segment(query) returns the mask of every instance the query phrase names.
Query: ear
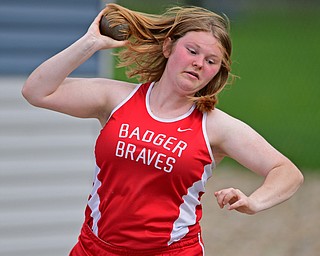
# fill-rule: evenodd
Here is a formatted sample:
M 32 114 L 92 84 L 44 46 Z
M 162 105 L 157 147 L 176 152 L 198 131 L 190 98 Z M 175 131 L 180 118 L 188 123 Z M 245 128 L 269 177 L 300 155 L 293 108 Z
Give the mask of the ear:
M 172 46 L 172 39 L 169 37 L 168 37 L 164 40 L 163 45 L 163 54 L 165 58 L 169 58 L 170 54 L 171 54 Z

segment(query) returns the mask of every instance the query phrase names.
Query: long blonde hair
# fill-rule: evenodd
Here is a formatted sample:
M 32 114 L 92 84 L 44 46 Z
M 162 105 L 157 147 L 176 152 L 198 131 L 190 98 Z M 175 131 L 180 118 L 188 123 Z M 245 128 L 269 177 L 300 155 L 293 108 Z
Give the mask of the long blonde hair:
M 226 85 L 230 76 L 231 64 L 231 52 L 232 48 L 231 41 L 229 34 L 229 23 L 227 19 L 215 13 L 203 8 L 194 6 L 182 7 L 174 7 L 167 9 L 162 15 L 149 14 L 133 11 L 116 4 L 108 4 L 105 9 L 105 13 L 111 25 L 114 26 L 125 23 L 129 25 L 128 33 L 130 43 L 121 51 L 118 54 L 120 62 L 119 66 L 128 68 L 127 73 L 128 77 L 132 77 L 137 76 L 138 81 L 142 82 L 153 81 L 158 81 L 161 77 L 164 71 L 167 61 L 163 54 L 163 43 L 165 39 L 169 37 L 174 42 L 190 31 L 203 31 L 212 33 L 215 38 L 220 42 L 221 49 L 223 53 L 222 65 L 218 73 L 204 88 L 197 92 L 191 100 L 195 102 L 196 106 L 200 111 L 205 112 L 212 110 L 217 102 L 217 95 Z

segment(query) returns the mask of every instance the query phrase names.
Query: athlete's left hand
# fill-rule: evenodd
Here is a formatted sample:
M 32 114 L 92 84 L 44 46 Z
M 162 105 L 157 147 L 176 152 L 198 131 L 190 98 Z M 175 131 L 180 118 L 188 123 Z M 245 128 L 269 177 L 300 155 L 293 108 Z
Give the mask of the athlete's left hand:
M 252 199 L 244 194 L 243 192 L 238 189 L 232 188 L 226 188 L 228 189 L 223 189 L 216 192 L 214 194 L 219 205 L 221 209 L 224 208 L 225 205 L 229 205 L 227 210 L 235 210 L 242 213 L 251 214 L 251 215 L 256 213 L 257 212 L 255 209 L 254 204 L 255 205 Z

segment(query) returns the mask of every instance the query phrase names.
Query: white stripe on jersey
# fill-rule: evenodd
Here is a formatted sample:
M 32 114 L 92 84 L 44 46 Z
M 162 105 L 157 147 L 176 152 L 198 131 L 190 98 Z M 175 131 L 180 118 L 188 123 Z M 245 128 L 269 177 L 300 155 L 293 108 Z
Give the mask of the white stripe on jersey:
M 100 169 L 97 165 L 95 168 L 95 176 L 92 190 L 91 195 L 91 197 L 88 202 L 88 206 L 90 207 L 91 211 L 91 215 L 90 215 L 93 219 L 93 225 L 91 228 L 94 234 L 98 236 L 98 226 L 97 224 L 101 217 L 101 212 L 99 211 L 100 199 L 99 195 L 97 192 L 97 191 L 101 185 L 101 183 L 98 179 L 98 175 L 100 171 Z
M 196 205 L 200 205 L 199 196 L 200 192 L 205 192 L 205 185 L 207 181 L 212 175 L 212 164 L 209 164 L 204 167 L 204 171 L 201 180 L 196 182 L 188 189 L 188 193 L 182 197 L 183 201 L 179 208 L 180 213 L 179 216 L 173 224 L 173 228 L 170 237 L 170 241 L 166 244 L 170 245 L 174 242 L 178 241 L 186 235 L 189 231 L 188 226 L 194 225 L 196 222 Z
M 205 256 L 205 249 L 203 244 L 201 240 L 201 236 L 199 232 L 198 235 L 198 237 L 199 243 L 202 249 L 203 254 L 201 255 L 204 256 Z

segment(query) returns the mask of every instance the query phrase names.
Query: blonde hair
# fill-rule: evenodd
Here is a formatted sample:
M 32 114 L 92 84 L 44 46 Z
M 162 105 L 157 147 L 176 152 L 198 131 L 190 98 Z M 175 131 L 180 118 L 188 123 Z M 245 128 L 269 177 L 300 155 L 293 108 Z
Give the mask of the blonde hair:
M 129 45 L 117 54 L 120 61 L 119 66 L 128 68 L 127 73 L 128 77 L 132 77 L 137 76 L 139 82 L 157 81 L 161 78 L 168 60 L 163 56 L 163 43 L 166 38 L 171 38 L 173 45 L 175 41 L 184 36 L 187 32 L 194 31 L 203 31 L 212 33 L 215 38 L 219 41 L 223 55 L 221 67 L 217 75 L 202 89 L 195 94 L 191 99 L 199 110 L 203 112 L 207 112 L 213 109 L 217 102 L 217 95 L 227 84 L 231 68 L 231 52 L 232 48 L 231 41 L 229 34 L 229 23 L 227 19 L 215 13 L 203 8 L 194 6 L 184 7 L 174 7 L 167 9 L 162 15 L 149 14 L 133 11 L 116 4 L 108 4 L 104 11 L 112 27 L 123 23 L 128 24 Z

